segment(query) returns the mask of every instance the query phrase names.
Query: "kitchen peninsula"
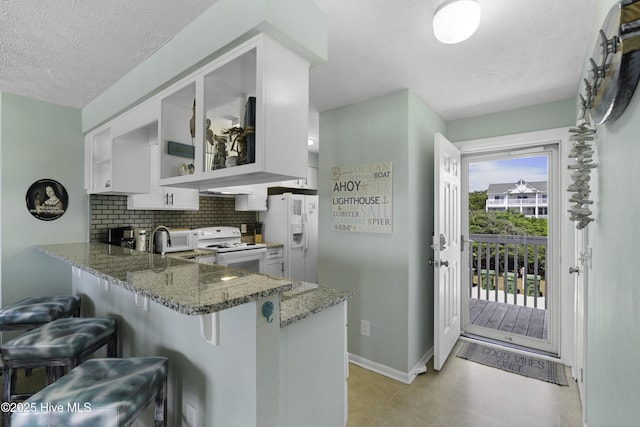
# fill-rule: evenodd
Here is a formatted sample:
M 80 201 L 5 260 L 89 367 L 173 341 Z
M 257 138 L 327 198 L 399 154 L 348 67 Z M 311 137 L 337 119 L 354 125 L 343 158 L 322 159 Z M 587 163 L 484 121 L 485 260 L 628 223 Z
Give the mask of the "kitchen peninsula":
M 73 266 L 71 272 L 73 292 L 82 296 L 82 316 L 113 316 L 119 319 L 119 346 L 122 357 L 157 355 L 168 357 L 170 361 L 168 395 L 169 425 L 210 426 L 255 426 L 344 425 L 346 418 L 346 301 L 352 293 L 216 265 L 199 264 L 188 260 L 146 253 L 101 243 L 69 243 L 37 246 L 37 250 Z M 150 413 L 142 417 L 146 425 L 152 425 Z

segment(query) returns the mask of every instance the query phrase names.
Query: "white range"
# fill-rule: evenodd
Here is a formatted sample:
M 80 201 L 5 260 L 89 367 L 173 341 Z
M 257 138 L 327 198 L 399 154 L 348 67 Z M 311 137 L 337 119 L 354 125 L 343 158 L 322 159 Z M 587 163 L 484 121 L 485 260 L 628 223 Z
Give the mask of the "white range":
M 211 255 L 202 255 L 197 258 L 198 262 L 222 265 L 260 273 L 265 273 L 266 248 L 266 244 L 246 243 L 241 242 L 241 232 L 238 227 L 220 226 L 218 227 L 210 227 L 200 228 L 192 230 L 197 232 L 198 246 L 199 250 L 211 251 Z

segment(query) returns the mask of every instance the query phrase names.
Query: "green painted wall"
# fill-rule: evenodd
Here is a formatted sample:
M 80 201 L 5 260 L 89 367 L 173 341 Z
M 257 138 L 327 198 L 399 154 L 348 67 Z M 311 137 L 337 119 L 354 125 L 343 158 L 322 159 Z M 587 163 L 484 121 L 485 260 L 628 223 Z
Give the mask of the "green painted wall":
M 88 198 L 83 187 L 84 153 L 84 141 L 81 130 L 81 111 L 6 93 L 2 93 L 0 100 L 0 215 L 2 270 L 1 282 L 2 306 L 30 296 L 66 293 L 71 291 L 69 267 L 33 250 L 31 246 L 39 244 L 86 241 L 88 229 Z M 53 221 L 42 221 L 35 218 L 28 212 L 25 201 L 27 190 L 33 182 L 45 178 L 53 179 L 65 186 L 69 196 L 69 208 L 62 217 Z
M 592 180 L 597 221 L 589 226 L 590 245 L 593 249 L 592 269 L 589 275 L 587 322 L 587 422 L 590 427 L 607 426 L 638 426 L 638 393 L 640 381 L 640 366 L 636 358 L 640 351 L 638 328 L 640 321 L 640 287 L 637 282 L 638 270 L 638 241 L 640 237 L 640 198 L 636 197 L 640 173 L 637 162 L 640 157 L 640 94 L 637 90 L 630 104 L 618 120 L 598 127 L 596 148 L 598 154 L 596 160 L 598 167 Z M 596 40 L 595 30 L 599 29 L 608 11 L 615 3 L 611 0 L 599 0 L 597 4 L 599 13 L 593 28 L 592 37 L 595 46 Z
M 449 140 L 453 142 L 499 136 L 565 127 L 575 125 L 576 119 L 576 99 L 571 99 L 536 105 L 528 107 L 447 122 L 447 135 Z
M 327 22 L 325 14 L 310 0 L 219 0 L 212 6 L 153 54 L 82 109 L 82 129 L 86 132 L 152 95 L 210 61 L 221 53 L 261 32 L 268 34 L 315 65 L 327 60 Z
M 429 245 L 432 226 L 427 220 L 432 210 L 432 158 L 433 134 L 444 130 L 445 122 L 411 92 L 402 91 L 368 101 L 324 112 L 320 114 L 319 193 L 319 284 L 356 291 L 349 303 L 348 324 L 348 342 L 349 352 L 405 373 L 433 346 L 433 322 L 432 279 L 426 264 L 430 252 Z M 331 227 L 331 184 L 330 171 L 333 166 L 391 161 L 393 165 L 393 232 L 388 234 L 334 232 Z M 360 319 L 371 321 L 371 333 L 369 337 L 360 336 Z

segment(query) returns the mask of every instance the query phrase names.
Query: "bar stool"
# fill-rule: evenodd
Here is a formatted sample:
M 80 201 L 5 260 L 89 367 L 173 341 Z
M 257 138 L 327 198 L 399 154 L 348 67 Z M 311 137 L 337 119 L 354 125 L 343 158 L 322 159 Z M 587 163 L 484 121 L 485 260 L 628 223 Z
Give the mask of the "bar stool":
M 0 309 L 0 331 L 23 330 L 30 330 L 59 318 L 74 317 L 80 317 L 80 297 L 72 295 L 61 295 L 59 296 L 50 296 L 26 298 L 8 306 Z
M 68 372 L 86 359 L 102 346 L 107 345 L 107 357 L 117 357 L 117 320 L 113 318 L 65 318 L 55 320 L 23 334 L 3 344 L 1 348 L 3 364 L 2 397 L 3 402 L 8 402 L 29 397 L 32 394 L 14 394 L 16 381 L 15 370 L 21 368 L 27 368 L 46 367 L 47 385 L 55 381 L 63 375 L 65 367 Z
M 166 394 L 168 366 L 167 357 L 136 357 L 119 359 L 92 359 L 82 363 L 62 378 L 33 395 L 21 405 L 26 410 L 12 413 L 11 418 L 12 427 L 64 426 L 69 427 L 99 426 L 104 427 L 115 427 L 130 426 L 151 402 L 155 402 L 154 421 L 156 426 L 166 426 L 167 401 Z M 50 408 L 59 409 L 55 411 Z

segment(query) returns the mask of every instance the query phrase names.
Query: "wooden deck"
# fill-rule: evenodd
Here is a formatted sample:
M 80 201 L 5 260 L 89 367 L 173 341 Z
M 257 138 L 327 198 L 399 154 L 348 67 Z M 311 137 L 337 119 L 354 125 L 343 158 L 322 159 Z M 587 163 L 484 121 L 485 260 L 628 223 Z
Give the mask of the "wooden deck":
M 545 310 L 502 303 L 471 298 L 469 304 L 469 319 L 472 324 L 479 326 L 540 339 L 547 339 L 547 327 L 548 327 Z

